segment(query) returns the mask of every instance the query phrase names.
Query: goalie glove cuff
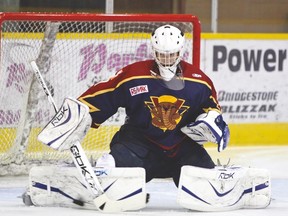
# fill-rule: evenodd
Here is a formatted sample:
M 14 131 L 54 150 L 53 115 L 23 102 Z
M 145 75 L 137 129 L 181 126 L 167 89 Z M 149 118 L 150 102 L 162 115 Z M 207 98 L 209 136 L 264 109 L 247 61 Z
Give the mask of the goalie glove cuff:
M 224 120 L 223 119 L 222 115 L 219 115 L 215 120 L 215 124 L 218 126 L 222 133 L 222 136 L 217 139 L 218 148 L 218 152 L 220 152 L 226 148 L 230 139 L 230 131 L 228 126 Z

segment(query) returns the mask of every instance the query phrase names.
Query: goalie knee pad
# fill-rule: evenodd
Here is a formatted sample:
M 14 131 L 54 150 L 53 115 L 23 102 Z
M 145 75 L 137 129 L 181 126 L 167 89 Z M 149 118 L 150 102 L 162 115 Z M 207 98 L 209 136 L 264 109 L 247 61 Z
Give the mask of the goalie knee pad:
M 115 161 L 114 157 L 111 154 L 105 153 L 99 158 L 98 159 L 96 163 L 96 167 L 111 168 L 115 167 Z

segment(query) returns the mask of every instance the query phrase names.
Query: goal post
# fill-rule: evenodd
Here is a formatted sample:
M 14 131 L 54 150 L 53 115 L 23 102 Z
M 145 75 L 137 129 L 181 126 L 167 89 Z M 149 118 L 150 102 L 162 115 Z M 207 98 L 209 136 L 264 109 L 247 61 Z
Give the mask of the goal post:
M 40 131 L 54 115 L 54 111 L 49 104 L 41 88 L 34 77 L 30 62 L 35 59 L 53 96 L 56 104 L 60 105 L 65 97 L 70 96 L 76 98 L 90 86 L 112 76 L 121 68 L 134 62 L 153 58 L 150 43 L 150 35 L 158 27 L 165 24 L 170 24 L 178 27 L 184 32 L 186 37 L 184 59 L 198 67 L 200 63 L 200 36 L 201 30 L 198 18 L 192 15 L 172 14 L 91 14 L 81 13 L 77 14 L 57 13 L 0 13 L 0 160 L 0 175 L 12 174 L 13 175 L 25 173 L 35 164 L 56 163 L 72 163 L 69 153 L 55 151 L 45 146 L 37 141 L 37 136 Z M 126 111 L 119 109 L 117 113 L 109 119 L 98 129 L 90 129 L 82 144 L 85 151 L 89 158 L 96 159 L 104 152 L 109 151 L 109 143 L 112 137 L 124 121 Z

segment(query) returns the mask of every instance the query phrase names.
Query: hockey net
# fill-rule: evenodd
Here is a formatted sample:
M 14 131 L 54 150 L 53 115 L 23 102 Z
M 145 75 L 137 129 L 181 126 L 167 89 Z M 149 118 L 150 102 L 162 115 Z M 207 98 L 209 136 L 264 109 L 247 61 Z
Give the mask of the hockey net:
M 152 58 L 150 44 L 150 34 L 158 27 L 164 24 L 171 24 L 180 28 L 186 36 L 184 59 L 199 67 L 200 45 L 200 25 L 196 16 L 188 15 L 154 15 L 134 14 L 126 15 L 76 14 L 50 14 L 28 13 L 0 13 L 0 38 L 1 42 L 0 63 L 0 175 L 14 175 L 26 173 L 34 165 L 50 163 L 72 163 L 69 152 L 60 152 L 53 150 L 37 141 L 37 136 L 40 131 L 54 115 L 53 107 L 49 103 L 41 87 L 34 77 L 30 63 L 32 59 L 36 61 L 53 95 L 56 104 L 60 106 L 64 98 L 68 96 L 76 98 L 90 86 L 113 75 L 119 69 L 131 63 Z M 98 129 L 90 129 L 82 144 L 88 157 L 95 161 L 104 152 L 109 151 L 109 142 L 124 120 L 126 111 L 119 109 L 117 113 L 109 119 Z

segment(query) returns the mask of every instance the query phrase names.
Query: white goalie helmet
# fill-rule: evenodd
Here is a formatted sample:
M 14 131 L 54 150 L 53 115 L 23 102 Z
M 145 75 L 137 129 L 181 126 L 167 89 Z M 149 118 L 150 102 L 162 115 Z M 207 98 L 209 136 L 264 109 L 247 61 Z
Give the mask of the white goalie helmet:
M 151 37 L 153 53 L 154 58 L 158 65 L 160 74 L 163 79 L 167 81 L 171 80 L 174 76 L 177 70 L 177 65 L 179 64 L 182 54 L 185 40 L 183 32 L 177 28 L 173 26 L 169 25 L 165 25 L 158 28 L 153 32 Z

